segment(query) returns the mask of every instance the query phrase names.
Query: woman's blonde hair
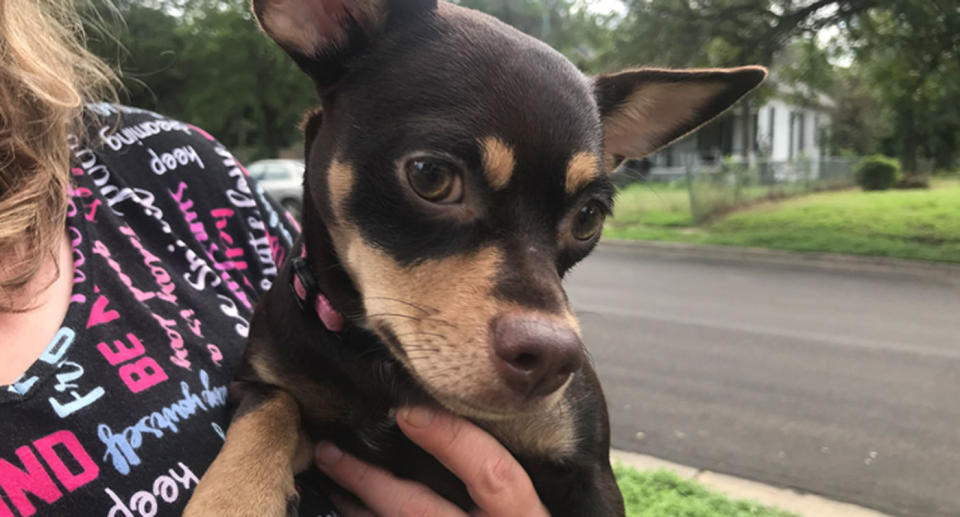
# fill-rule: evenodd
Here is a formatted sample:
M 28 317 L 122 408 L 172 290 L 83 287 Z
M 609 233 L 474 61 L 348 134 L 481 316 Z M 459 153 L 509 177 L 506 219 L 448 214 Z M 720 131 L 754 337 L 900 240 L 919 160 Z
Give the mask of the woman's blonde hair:
M 70 153 L 67 142 L 68 133 L 80 130 L 83 104 L 97 96 L 112 93 L 115 76 L 109 68 L 86 49 L 82 22 L 77 12 L 76 0 L 0 0 L 0 311 L 15 310 L 14 295 L 36 276 L 45 254 L 52 253 L 63 234 L 67 208 L 70 171 Z

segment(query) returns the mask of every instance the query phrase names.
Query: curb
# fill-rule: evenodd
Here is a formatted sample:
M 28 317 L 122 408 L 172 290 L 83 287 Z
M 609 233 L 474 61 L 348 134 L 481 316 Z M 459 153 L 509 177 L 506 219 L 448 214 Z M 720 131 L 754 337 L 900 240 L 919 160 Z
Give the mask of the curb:
M 643 471 L 658 470 L 672 471 L 682 478 L 696 481 L 715 491 L 721 492 L 737 499 L 746 499 L 794 513 L 804 517 L 892 517 L 887 514 L 852 504 L 834 501 L 820 496 L 772 486 L 757 482 L 682 465 L 646 455 L 611 449 L 611 462 L 620 463 Z
M 838 272 L 883 274 L 942 281 L 960 286 L 960 265 L 944 264 L 912 260 L 814 252 L 794 252 L 756 248 L 649 241 L 605 240 L 599 246 L 600 248 L 633 250 L 657 256 L 676 258 L 680 257 L 721 262 L 741 263 L 745 261 L 763 265 L 787 267 L 797 267 Z

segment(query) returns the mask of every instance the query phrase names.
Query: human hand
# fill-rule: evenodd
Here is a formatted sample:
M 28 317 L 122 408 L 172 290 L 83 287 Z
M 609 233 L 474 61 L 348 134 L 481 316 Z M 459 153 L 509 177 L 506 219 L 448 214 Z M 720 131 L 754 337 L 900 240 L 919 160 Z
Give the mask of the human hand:
M 418 407 L 401 409 L 397 418 L 400 429 L 412 441 L 432 455 L 463 482 L 478 508 L 468 515 L 474 517 L 549 517 L 526 472 L 511 454 L 493 437 L 470 422 L 442 411 Z M 317 466 L 332 480 L 358 497 L 369 509 L 362 509 L 343 504 L 340 512 L 346 517 L 468 517 L 466 513 L 419 483 L 401 479 L 388 472 L 365 463 L 343 452 L 331 444 L 321 444 L 317 449 Z

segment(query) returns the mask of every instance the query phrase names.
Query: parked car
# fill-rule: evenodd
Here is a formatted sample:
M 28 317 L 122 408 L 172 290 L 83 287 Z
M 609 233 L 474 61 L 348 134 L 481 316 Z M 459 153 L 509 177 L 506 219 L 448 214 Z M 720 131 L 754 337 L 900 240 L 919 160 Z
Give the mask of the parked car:
M 302 211 L 303 179 L 305 168 L 303 161 L 295 160 L 275 159 L 258 161 L 248 166 L 249 175 L 258 181 L 268 193 L 299 221 Z

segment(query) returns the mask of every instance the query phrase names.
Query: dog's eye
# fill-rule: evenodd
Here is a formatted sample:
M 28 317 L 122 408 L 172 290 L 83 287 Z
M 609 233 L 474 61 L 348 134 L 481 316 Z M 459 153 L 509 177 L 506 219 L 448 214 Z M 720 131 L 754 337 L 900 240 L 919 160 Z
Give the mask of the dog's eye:
M 605 213 L 601 206 L 598 202 L 590 202 L 581 208 L 574 218 L 571 231 L 574 237 L 581 241 L 587 241 L 593 239 L 602 230 L 605 219 Z
M 413 190 L 422 198 L 433 203 L 446 204 L 452 204 L 460 202 L 463 196 L 462 176 L 459 172 L 459 168 L 452 164 L 441 160 L 426 158 L 418 158 L 407 161 L 406 170 L 408 180 Z

